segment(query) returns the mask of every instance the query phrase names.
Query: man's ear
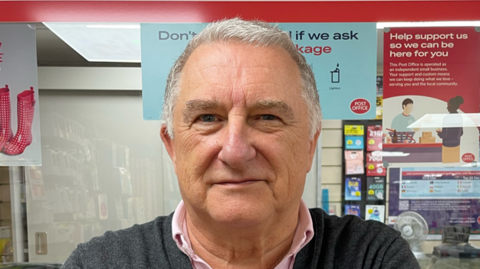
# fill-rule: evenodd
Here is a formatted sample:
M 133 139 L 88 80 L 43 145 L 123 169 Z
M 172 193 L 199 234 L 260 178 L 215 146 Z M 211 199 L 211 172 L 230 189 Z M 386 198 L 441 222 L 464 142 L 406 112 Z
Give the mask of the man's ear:
M 166 124 L 162 124 L 160 132 L 160 136 L 170 157 L 174 166 L 175 172 L 176 170 L 176 165 L 175 148 L 173 139 L 170 136 L 167 131 L 167 126 Z
M 310 159 L 313 159 L 315 153 L 318 140 L 319 136 L 321 132 L 321 128 L 319 128 L 319 129 L 315 134 L 312 140 L 311 139 L 310 144 L 309 153 Z
M 318 140 L 319 137 L 321 132 L 321 128 L 319 128 L 319 129 L 315 134 L 311 141 L 310 140 L 309 150 L 308 155 L 309 153 L 309 161 L 310 165 L 307 172 L 309 172 L 311 169 L 312 164 L 316 149 Z

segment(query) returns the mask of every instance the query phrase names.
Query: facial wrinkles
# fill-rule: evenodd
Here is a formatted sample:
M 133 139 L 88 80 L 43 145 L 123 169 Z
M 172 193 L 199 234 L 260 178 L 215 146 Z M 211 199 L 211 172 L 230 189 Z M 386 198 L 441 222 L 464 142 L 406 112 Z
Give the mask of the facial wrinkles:
M 286 129 L 282 131 L 283 132 L 270 134 L 266 136 L 259 137 L 260 139 L 269 140 L 269 142 L 259 141 L 254 141 L 254 146 L 257 151 L 257 155 L 264 159 L 268 160 L 269 171 L 273 171 L 272 179 L 276 179 L 268 182 L 272 185 L 272 190 L 274 189 L 278 190 L 272 192 L 274 199 L 280 204 L 284 203 L 285 197 L 292 197 L 294 193 L 298 191 L 295 185 L 299 184 L 298 179 L 304 175 L 305 171 L 299 171 L 300 166 L 294 166 L 288 165 L 294 162 L 299 162 L 306 161 L 303 156 L 297 156 L 298 147 L 305 147 L 305 144 L 300 142 L 301 140 L 291 138 L 296 137 L 301 138 L 300 131 L 299 129 L 293 131 L 290 129 Z M 265 149 L 260 145 L 264 145 L 266 143 L 277 145 L 289 149 L 283 152 L 289 152 L 295 155 L 292 156 L 287 154 L 281 156 L 272 157 L 273 154 L 278 154 L 278 151 L 270 152 L 269 148 Z M 276 188 L 275 185 L 286 185 L 291 187 L 285 188 Z M 279 190 L 283 190 L 280 193 Z
M 185 109 L 183 110 L 184 118 L 184 122 L 188 125 L 189 125 L 194 121 L 196 116 L 199 112 L 218 109 L 217 108 L 219 107 L 219 103 L 215 100 L 194 99 L 194 100 L 187 101 L 185 105 Z
M 288 194 L 280 193 L 275 193 L 275 198 L 277 201 L 283 197 L 292 197 L 292 193 L 296 191 L 295 187 L 299 184 L 298 179 L 304 176 L 304 171 L 300 171 L 300 166 L 296 166 L 288 165 L 294 162 L 302 162 L 306 161 L 303 156 L 297 156 L 296 153 L 299 146 L 304 146 L 297 143 L 291 143 L 290 139 L 289 139 L 284 136 L 279 138 L 278 144 L 286 147 L 288 149 L 283 152 L 288 152 L 295 155 L 286 155 L 282 156 L 277 162 L 273 164 L 276 168 L 275 170 L 277 173 L 275 184 L 291 185 L 292 186 L 283 190 Z
M 262 95 L 265 88 L 281 87 L 285 88 L 290 87 L 294 90 L 294 83 L 286 82 L 291 85 L 279 84 L 278 80 L 273 80 L 269 77 L 275 70 L 262 66 L 263 61 L 257 64 L 247 63 L 241 63 L 239 55 L 233 60 L 203 64 L 203 66 L 196 65 L 188 71 L 194 71 L 195 75 L 188 78 L 194 87 L 190 91 L 199 90 L 207 94 L 208 98 L 223 106 L 228 114 L 228 123 L 235 123 L 240 130 L 234 130 L 243 134 L 247 132 L 247 140 L 251 132 L 259 132 L 256 130 L 252 130 L 248 124 L 248 100 L 258 100 Z M 264 166 L 265 169 L 274 173 L 273 177 L 278 180 L 269 182 L 275 184 L 292 184 L 304 175 L 305 171 L 301 171 L 303 166 L 290 166 L 291 162 L 307 161 L 304 155 L 304 150 L 298 151 L 298 147 L 306 147 L 303 122 L 294 122 L 292 128 L 284 128 L 280 133 L 262 134 L 255 136 L 255 140 L 247 141 L 248 145 L 255 149 L 256 155 L 254 164 Z M 220 150 L 210 138 L 201 135 L 197 135 L 193 132 L 186 132 L 183 137 L 184 149 L 183 155 L 187 155 L 191 158 L 182 158 L 182 167 L 187 168 L 190 172 L 183 173 L 192 177 L 189 181 L 203 180 L 202 176 L 206 169 L 210 169 L 215 160 L 215 151 Z M 270 152 L 264 140 L 272 140 L 274 144 L 285 148 L 286 150 L 280 152 L 289 152 L 294 155 L 273 158 L 269 156 L 279 152 L 275 150 Z M 215 71 L 224 78 L 220 83 L 208 75 Z M 192 156 L 190 150 L 203 144 L 204 151 L 193 151 L 201 156 Z M 192 161 L 196 158 L 204 158 L 211 159 L 211 162 L 204 162 Z M 295 187 L 283 189 L 283 193 L 288 192 L 290 197 Z M 273 192 L 277 200 L 286 196 Z M 255 76 L 255 81 L 250 78 L 252 74 L 259 74 L 263 76 Z M 296 100 L 287 96 L 287 101 L 292 102 Z M 304 119 L 303 115 L 296 115 L 298 119 Z M 302 103 L 304 98 L 298 98 Z M 295 106 L 299 106 L 297 99 Z M 184 119 L 188 118 L 184 114 Z
M 296 179 L 302 175 L 305 171 L 296 171 L 301 167 L 297 166 L 292 167 L 289 165 L 284 165 L 300 160 L 305 161 L 303 157 L 297 156 L 297 147 L 305 147 L 305 141 L 303 137 L 304 133 L 299 127 L 295 128 L 286 128 L 278 134 L 272 134 L 275 138 L 277 144 L 289 148 L 291 153 L 295 154 L 292 159 L 286 156 L 281 158 L 278 164 L 274 163 L 270 163 L 270 165 L 276 166 L 274 170 L 276 180 L 272 184 L 283 184 L 288 185 L 293 182 L 296 183 Z M 232 100 L 236 100 L 234 103 L 244 104 L 248 100 L 255 100 L 259 90 L 243 91 L 232 91 Z M 281 104 L 279 108 L 281 110 L 288 111 L 287 115 L 293 120 L 295 117 L 292 111 Z M 265 108 L 273 105 L 276 101 L 267 101 L 263 102 L 260 102 L 259 107 Z M 292 192 L 294 192 L 296 188 L 287 188 L 286 190 L 288 193 L 287 197 L 291 197 Z M 242 68 L 242 75 L 247 74 L 253 69 Z M 285 197 L 284 195 L 274 192 L 275 199 L 278 201 L 280 197 Z M 285 85 L 276 85 L 272 83 L 274 85 L 265 85 L 272 87 L 285 87 Z M 270 69 L 264 67 L 263 71 L 268 75 Z M 253 87 L 253 89 L 261 89 L 261 87 Z M 275 160 L 275 158 L 266 158 L 270 160 Z M 245 85 L 245 81 L 241 80 Z M 254 84 L 246 84 L 250 86 Z M 295 140 L 291 138 L 295 136 Z M 304 100 L 299 98 L 302 102 Z

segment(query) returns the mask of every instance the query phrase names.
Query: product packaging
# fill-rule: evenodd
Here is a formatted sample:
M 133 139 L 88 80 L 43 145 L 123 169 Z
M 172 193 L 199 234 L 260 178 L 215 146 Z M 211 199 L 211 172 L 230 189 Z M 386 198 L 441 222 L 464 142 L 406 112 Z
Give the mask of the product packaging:
M 359 177 L 346 177 L 345 182 L 345 200 L 348 201 L 361 201 L 361 178 Z
M 362 136 L 345 136 L 345 149 L 363 149 L 364 147 L 364 137 Z
M 367 200 L 385 200 L 385 178 L 383 177 L 367 177 Z
M 380 125 L 376 125 L 374 126 L 368 126 L 367 129 L 367 151 L 381 151 L 382 149 L 382 136 L 383 138 L 382 130 L 382 126 Z
M 365 215 L 366 215 L 365 219 L 368 220 L 373 220 L 378 221 L 383 223 L 385 220 L 385 206 L 383 205 L 366 205 Z
M 383 161 L 382 157 L 379 152 L 371 153 L 373 152 L 368 152 L 366 156 L 366 162 L 367 176 L 385 176 L 386 174 L 386 170 L 383 166 Z
M 346 151 L 345 152 L 345 170 L 346 168 L 345 174 L 348 175 L 363 174 L 364 172 L 363 154 L 363 150 L 354 151 L 348 150 Z
M 360 217 L 361 217 L 361 212 L 360 205 L 345 205 L 345 215 L 354 215 Z
M 364 126 L 362 125 L 345 125 L 344 128 L 344 132 L 345 136 L 363 136 L 364 134 Z

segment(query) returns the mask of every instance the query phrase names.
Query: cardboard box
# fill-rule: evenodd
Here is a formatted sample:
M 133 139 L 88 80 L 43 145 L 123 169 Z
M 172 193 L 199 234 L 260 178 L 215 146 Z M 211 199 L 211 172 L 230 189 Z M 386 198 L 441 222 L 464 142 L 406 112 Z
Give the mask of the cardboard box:
M 431 138 L 432 136 L 432 132 L 422 132 L 422 137 L 425 138 Z
M 435 143 L 435 138 L 433 137 L 420 137 L 420 142 L 421 144 L 428 143 Z

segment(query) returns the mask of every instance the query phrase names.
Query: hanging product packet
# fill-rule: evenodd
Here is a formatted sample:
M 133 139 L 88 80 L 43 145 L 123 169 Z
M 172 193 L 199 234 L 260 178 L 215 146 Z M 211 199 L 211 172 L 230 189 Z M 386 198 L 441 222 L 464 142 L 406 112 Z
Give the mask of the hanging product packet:
M 366 205 L 365 212 L 365 220 L 373 220 L 381 222 L 384 222 L 385 220 L 385 206 L 383 205 Z
M 381 125 L 367 126 L 367 151 L 371 152 L 372 151 L 381 151 L 383 147 L 382 142 L 383 133 L 382 132 L 382 127 Z
M 367 200 L 385 200 L 385 177 L 367 177 Z
M 385 176 L 386 174 L 386 170 L 383 165 L 383 159 L 381 153 L 382 152 L 367 152 L 366 157 L 366 162 L 367 176 Z
M 345 205 L 345 215 L 354 215 L 360 217 L 361 217 L 361 212 L 360 205 Z
M 345 136 L 345 149 L 363 149 L 364 147 L 364 137 L 362 136 Z
M 345 174 L 348 175 L 363 174 L 364 172 L 363 154 L 363 150 L 354 151 L 350 150 L 347 150 L 343 153 L 345 153 L 345 170 L 346 168 Z
M 361 178 L 359 177 L 346 177 L 345 182 L 345 200 L 348 201 L 361 201 Z

